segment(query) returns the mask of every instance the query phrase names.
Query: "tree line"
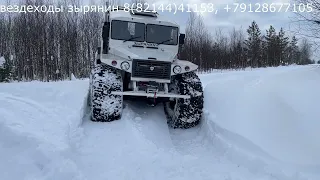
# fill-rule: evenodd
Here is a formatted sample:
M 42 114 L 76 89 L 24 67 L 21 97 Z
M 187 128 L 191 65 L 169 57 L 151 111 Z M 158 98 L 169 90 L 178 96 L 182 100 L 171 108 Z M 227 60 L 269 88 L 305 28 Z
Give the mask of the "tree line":
M 58 13 L 32 12 L 30 13 L 2 13 L 0 17 L 0 56 L 5 57 L 6 62 L 3 66 L 2 81 L 7 80 L 14 80 L 23 81 L 36 80 L 45 81 L 61 79 L 69 79 L 73 73 L 78 78 L 88 77 L 90 69 L 90 62 L 94 59 L 95 49 L 97 49 L 101 26 L 103 19 L 103 13 L 72 13 L 65 11 Z M 45 5 L 52 5 L 52 2 L 39 0 L 22 0 L 19 4 L 36 6 Z M 79 6 L 79 1 L 61 2 L 57 3 L 58 7 L 72 5 Z
M 45 81 L 70 79 L 72 75 L 78 78 L 84 78 L 88 77 L 90 70 L 98 44 L 104 19 L 104 14 L 99 12 L 81 13 L 73 13 L 67 12 L 53 13 L 33 12 L 31 13 L 2 13 L 0 17 L 0 57 L 5 57 L 5 63 L 0 66 L 0 81 L 9 81 L 13 80 L 24 81 L 36 80 Z M 311 53 L 310 44 L 303 38 L 299 46 L 297 37 L 288 37 L 282 27 L 278 33 L 272 25 L 264 34 L 259 28 L 257 23 L 254 20 L 245 32 L 235 29 L 226 35 L 220 29 L 213 32 L 207 28 L 200 15 L 191 13 L 186 28 L 186 42 L 180 49 L 179 57 L 200 65 L 199 66 L 200 71 L 205 71 L 211 69 L 236 69 L 248 67 L 264 67 L 295 64 L 303 65 L 313 63 L 310 59 Z M 51 5 L 54 3 L 44 0 L 21 0 L 20 5 Z M 74 0 L 71 2 L 56 2 L 56 4 L 65 6 L 72 5 L 79 5 L 80 1 Z
M 311 45 L 307 39 L 303 38 L 298 46 L 298 38 L 294 36 L 291 37 L 287 36 L 283 28 L 278 31 L 271 25 L 264 33 L 259 27 L 257 23 L 254 20 L 245 31 L 233 29 L 230 33 L 224 33 L 219 29 L 213 32 L 211 32 L 206 28 L 201 16 L 191 13 L 186 28 L 186 45 L 180 49 L 180 56 L 199 65 L 200 70 L 217 69 L 239 69 L 249 67 L 255 68 L 258 67 L 267 67 L 282 66 L 294 64 L 303 65 L 316 63 L 310 59 L 312 54 L 311 49 Z

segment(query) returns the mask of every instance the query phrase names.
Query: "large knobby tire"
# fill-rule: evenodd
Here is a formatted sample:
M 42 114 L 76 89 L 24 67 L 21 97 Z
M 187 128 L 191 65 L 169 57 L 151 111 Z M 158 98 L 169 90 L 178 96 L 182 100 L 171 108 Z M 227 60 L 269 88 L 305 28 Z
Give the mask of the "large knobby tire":
M 92 71 L 90 79 L 90 96 L 91 120 L 101 122 L 109 122 L 120 119 L 122 114 L 123 106 L 123 95 L 115 95 L 111 94 L 112 91 L 123 92 L 123 85 L 122 78 L 120 72 L 116 69 L 112 67 L 104 65 L 97 65 Z
M 204 99 L 203 90 L 201 82 L 198 76 L 193 72 L 181 74 L 173 77 L 172 82 L 169 86 L 169 92 L 177 93 L 181 95 L 190 95 L 191 97 L 190 99 L 176 98 L 172 101 L 166 102 L 164 104 L 164 109 L 168 122 L 167 120 L 169 126 L 175 128 L 179 128 L 186 129 L 191 128 L 199 124 L 201 120 L 202 116 Z

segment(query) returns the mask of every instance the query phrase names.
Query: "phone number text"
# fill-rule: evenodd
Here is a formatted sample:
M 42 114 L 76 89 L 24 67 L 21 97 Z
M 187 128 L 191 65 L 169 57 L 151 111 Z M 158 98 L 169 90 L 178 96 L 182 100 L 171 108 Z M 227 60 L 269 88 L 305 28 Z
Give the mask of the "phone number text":
M 184 12 L 207 13 L 213 13 L 217 14 L 219 12 L 235 12 L 233 13 L 239 12 L 243 13 L 244 12 L 260 13 L 277 12 L 312 12 L 313 8 L 312 4 L 306 3 L 295 4 L 289 3 L 236 3 L 220 5 L 217 5 L 213 3 L 188 4 L 178 4 L 174 3 L 166 4 L 160 4 L 138 3 L 124 3 L 124 10 L 128 12 L 134 10 L 138 12 L 171 12 L 175 14 L 178 12 Z
M 220 12 L 224 12 L 228 13 L 232 12 L 236 13 L 237 12 L 243 13 L 244 12 L 254 13 L 283 12 L 298 12 L 296 13 L 313 12 L 313 5 L 308 3 L 306 4 L 302 3 L 298 4 L 284 3 L 241 3 L 223 4 L 225 5 L 211 3 L 189 4 L 178 4 L 174 3 L 164 4 L 134 3 L 126 3 L 122 6 L 118 6 L 114 5 L 110 6 L 102 6 L 88 5 L 80 6 L 70 5 L 67 7 L 68 11 L 67 12 L 85 13 L 94 12 L 100 12 L 104 13 L 111 10 L 114 11 L 124 10 L 124 11 L 133 13 L 138 12 L 171 12 L 175 14 L 178 12 L 210 13 L 218 14 Z M 62 6 L 48 5 L 35 6 L 31 5 L 8 5 L 8 6 L 0 4 L 0 13 L 22 13 L 35 12 L 52 13 L 56 13 L 65 12 L 66 7 Z

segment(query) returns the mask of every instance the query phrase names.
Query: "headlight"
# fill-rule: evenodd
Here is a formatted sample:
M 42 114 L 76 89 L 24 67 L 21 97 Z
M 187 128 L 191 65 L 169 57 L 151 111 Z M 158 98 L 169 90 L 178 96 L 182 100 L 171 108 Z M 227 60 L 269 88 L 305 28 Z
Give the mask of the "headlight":
M 181 73 L 182 69 L 179 65 L 177 65 L 173 68 L 173 72 L 176 74 L 177 74 Z
M 185 68 L 185 71 L 189 71 L 190 69 L 189 65 L 188 67 L 187 65 Z
M 130 64 L 126 61 L 125 61 L 121 63 L 121 69 L 124 70 L 128 70 L 130 68 Z

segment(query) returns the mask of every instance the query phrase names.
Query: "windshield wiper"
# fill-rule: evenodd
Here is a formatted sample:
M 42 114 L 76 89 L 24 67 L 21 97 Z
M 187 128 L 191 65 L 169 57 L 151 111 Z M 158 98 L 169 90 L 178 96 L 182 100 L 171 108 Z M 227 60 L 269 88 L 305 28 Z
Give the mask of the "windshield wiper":
M 171 41 L 173 39 L 171 38 L 166 40 L 165 40 L 159 43 L 158 44 L 158 45 L 163 44 L 166 42 Z
M 130 38 L 123 41 L 124 42 L 133 40 L 137 38 L 141 38 L 143 36 L 134 36 Z

